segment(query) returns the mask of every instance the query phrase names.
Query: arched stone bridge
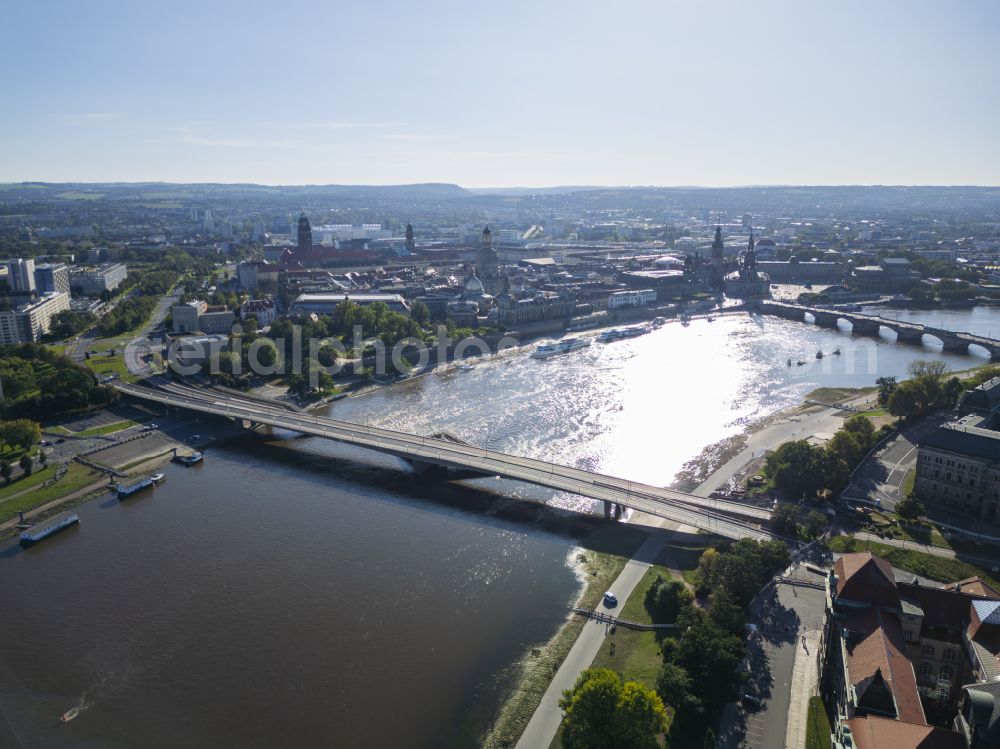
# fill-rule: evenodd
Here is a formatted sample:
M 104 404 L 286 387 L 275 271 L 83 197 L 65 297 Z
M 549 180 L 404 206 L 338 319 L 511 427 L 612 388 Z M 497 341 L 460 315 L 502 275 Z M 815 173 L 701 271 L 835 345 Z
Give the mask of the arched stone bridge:
M 852 311 L 812 307 L 771 301 L 762 301 L 759 306 L 760 312 L 791 320 L 808 323 L 807 315 L 811 316 L 818 327 L 837 328 L 841 319 L 851 324 L 852 334 L 879 338 L 882 327 L 896 333 L 898 342 L 914 345 L 922 345 L 924 336 L 930 336 L 940 341 L 947 352 L 966 354 L 971 343 L 986 350 L 992 359 L 1000 358 L 1000 341 L 968 333 L 944 330 L 920 324 L 901 321 Z

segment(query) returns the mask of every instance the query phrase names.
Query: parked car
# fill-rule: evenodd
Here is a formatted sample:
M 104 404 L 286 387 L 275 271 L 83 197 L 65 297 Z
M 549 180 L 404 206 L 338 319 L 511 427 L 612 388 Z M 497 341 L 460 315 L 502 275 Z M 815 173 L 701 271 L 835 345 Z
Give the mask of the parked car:
M 606 607 L 611 608 L 615 608 L 618 604 L 618 600 L 615 594 L 609 591 L 606 591 L 603 596 L 603 601 Z
M 762 705 L 761 700 L 753 695 L 747 693 L 742 696 L 741 701 L 742 705 L 746 708 L 756 710 L 760 709 Z

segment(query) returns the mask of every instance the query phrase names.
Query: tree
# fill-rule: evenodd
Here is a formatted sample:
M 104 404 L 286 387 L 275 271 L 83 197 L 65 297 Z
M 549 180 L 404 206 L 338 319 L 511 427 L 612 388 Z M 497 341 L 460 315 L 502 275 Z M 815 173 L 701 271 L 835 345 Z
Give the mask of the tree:
M 13 471 L 11 463 L 7 461 L 2 461 L 4 462 L 0 462 L 0 475 L 4 480 L 5 483 L 9 483 Z
M 682 582 L 668 580 L 659 575 L 647 592 L 645 598 L 645 608 L 655 623 L 669 623 L 674 621 L 682 608 L 690 603 L 693 597 Z
M 877 378 L 875 382 L 878 387 L 878 402 L 880 406 L 885 407 L 888 403 L 891 396 L 897 385 L 897 378 L 893 376 L 882 377 Z
M 905 382 L 893 390 L 888 402 L 888 411 L 893 415 L 908 421 L 918 418 L 922 413 L 919 391 L 914 382 Z
M 33 465 L 33 461 L 31 457 L 27 455 L 23 455 L 19 460 L 19 465 L 23 471 L 25 476 L 30 476 L 32 472 Z
M 871 447 L 875 440 L 875 429 L 870 419 L 857 413 L 848 419 L 841 428 L 845 431 L 855 436 L 866 451 Z
M 775 573 L 787 567 L 790 562 L 790 557 L 788 549 L 784 542 L 778 541 L 759 542 L 745 538 L 738 541 L 727 551 L 719 553 L 712 565 L 709 575 L 709 585 L 713 591 L 725 590 L 741 606 L 747 606 L 765 582 Z M 689 671 L 694 679 L 695 674 Z
M 657 692 L 665 703 L 677 709 L 694 698 L 690 693 L 692 688 L 691 679 L 683 667 L 671 662 L 665 662 L 657 678 L 656 686 Z
M 824 478 L 822 462 L 823 456 L 822 450 L 814 447 L 804 440 L 796 440 L 783 444 L 767 456 L 763 470 L 764 474 L 774 482 L 775 486 L 791 498 L 796 499 L 805 496 L 813 496 L 824 487 Z
M 938 360 L 914 360 L 908 367 L 908 371 L 912 379 L 919 380 L 940 380 L 949 369 L 948 363 Z
M 835 458 L 841 459 L 849 466 L 855 465 L 859 462 L 866 452 L 866 448 L 855 435 L 845 429 L 839 429 L 829 441 L 826 447 L 827 451 Z
M 410 318 L 420 325 L 425 327 L 430 321 L 430 312 L 428 306 L 423 301 L 417 300 L 412 303 L 410 310 Z
M 40 464 L 43 468 L 47 466 L 48 458 L 44 451 L 40 451 L 38 456 Z
M 779 503 L 774 509 L 771 516 L 770 523 L 771 528 L 778 534 L 794 538 L 797 534 L 798 527 L 797 523 L 798 509 L 795 505 L 787 503 Z
M 896 508 L 896 512 L 902 517 L 909 520 L 915 520 L 924 514 L 925 509 L 921 502 L 915 497 L 910 496 L 897 503 Z
M 827 518 L 823 513 L 813 510 L 806 517 L 804 526 L 807 536 L 811 539 L 818 537 L 824 531 L 828 524 Z
M 38 423 L 27 419 L 18 419 L 11 421 L 0 422 L 0 443 L 26 449 L 37 443 L 41 436 L 40 428 Z
M 564 692 L 559 704 L 563 712 L 563 745 L 568 749 L 654 749 L 658 746 L 657 737 L 665 731 L 667 726 L 666 710 L 661 699 L 655 692 L 636 682 L 622 683 L 621 677 L 610 669 L 586 669 L 578 678 L 573 688 Z

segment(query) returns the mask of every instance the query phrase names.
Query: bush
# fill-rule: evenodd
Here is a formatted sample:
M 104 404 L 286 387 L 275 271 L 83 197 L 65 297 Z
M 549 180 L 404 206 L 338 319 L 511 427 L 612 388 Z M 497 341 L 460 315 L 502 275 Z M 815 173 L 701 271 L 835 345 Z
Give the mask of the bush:
M 916 497 L 907 497 L 896 504 L 896 511 L 899 516 L 909 520 L 915 520 L 924 514 L 925 508 Z
M 683 607 L 691 603 L 693 597 L 682 582 L 666 580 L 662 576 L 658 576 L 647 592 L 645 598 L 645 607 L 654 623 L 670 623 L 674 621 Z

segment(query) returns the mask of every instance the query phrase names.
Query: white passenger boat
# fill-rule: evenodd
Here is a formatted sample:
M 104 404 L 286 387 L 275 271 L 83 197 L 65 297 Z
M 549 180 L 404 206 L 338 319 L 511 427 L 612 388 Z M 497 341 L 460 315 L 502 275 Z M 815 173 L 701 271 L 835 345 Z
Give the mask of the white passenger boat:
M 592 341 L 588 338 L 578 338 L 573 337 L 566 338 L 551 344 L 544 344 L 539 346 L 532 352 L 531 356 L 538 359 L 547 358 L 590 346 Z

